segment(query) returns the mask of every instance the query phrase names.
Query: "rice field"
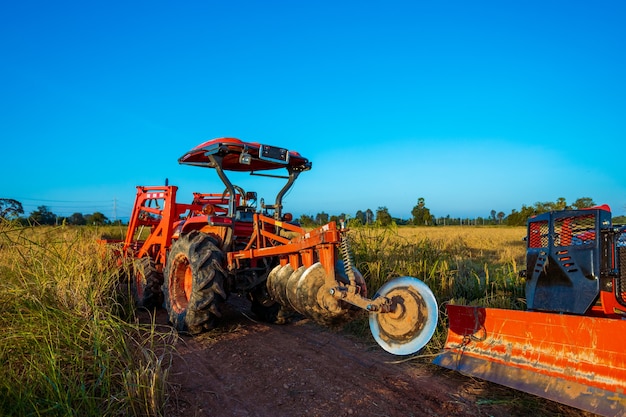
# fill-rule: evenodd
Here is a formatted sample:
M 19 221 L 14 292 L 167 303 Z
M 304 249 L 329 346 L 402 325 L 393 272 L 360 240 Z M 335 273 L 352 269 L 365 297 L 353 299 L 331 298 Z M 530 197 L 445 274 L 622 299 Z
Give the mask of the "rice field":
M 440 321 L 434 337 L 425 349 L 427 355 L 439 352 L 445 343 L 447 323 L 445 305 L 449 303 L 499 308 L 524 309 L 525 305 L 524 291 L 525 281 L 519 275 L 520 269 L 525 269 L 525 227 L 485 226 L 420 227 L 404 226 L 400 227 L 362 227 L 351 230 L 352 249 L 356 266 L 364 276 L 370 291 L 379 288 L 389 279 L 400 276 L 413 276 L 425 282 L 437 298 L 440 309 Z M 362 323 L 360 332 L 357 325 L 357 333 L 366 334 L 366 324 Z
M 28 227 L 0 220 L 0 302 L 3 307 L 0 326 L 0 415 L 105 416 L 121 415 L 162 416 L 167 399 L 167 379 L 176 334 L 148 325 L 139 325 L 123 279 L 130 265 L 120 265 L 113 253 L 97 242 L 102 235 L 121 237 L 124 232 L 118 227 L 93 228 L 84 226 Z M 442 348 L 446 333 L 445 303 L 458 303 L 524 309 L 523 281 L 518 274 L 524 263 L 524 228 L 467 226 L 425 227 L 385 227 L 360 227 L 350 231 L 351 247 L 357 267 L 365 277 L 371 294 L 390 278 L 407 275 L 421 279 L 432 289 L 440 304 L 441 320 L 434 338 L 425 349 L 426 354 L 436 353 Z M 368 336 L 367 321 L 363 320 L 352 325 L 351 331 Z

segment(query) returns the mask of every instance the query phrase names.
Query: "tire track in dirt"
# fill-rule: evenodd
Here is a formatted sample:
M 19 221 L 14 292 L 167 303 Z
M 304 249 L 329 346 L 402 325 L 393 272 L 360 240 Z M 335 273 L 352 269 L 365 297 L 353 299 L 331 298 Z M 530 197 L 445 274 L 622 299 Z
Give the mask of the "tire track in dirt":
M 472 379 L 430 364 L 418 364 L 414 362 L 394 363 L 398 358 L 367 342 L 302 320 L 285 325 L 269 325 L 254 321 L 245 300 L 235 297 L 229 301 L 222 329 L 193 337 L 181 336 L 168 380 L 172 388 L 166 411 L 167 416 L 279 417 L 366 416 L 491 416 L 496 417 L 553 415 L 574 416 L 589 415 L 549 401 L 534 398 L 530 410 L 526 404 L 528 395 L 485 382 Z M 165 312 L 157 314 L 158 320 L 166 320 Z M 539 404 L 541 409 L 533 410 Z

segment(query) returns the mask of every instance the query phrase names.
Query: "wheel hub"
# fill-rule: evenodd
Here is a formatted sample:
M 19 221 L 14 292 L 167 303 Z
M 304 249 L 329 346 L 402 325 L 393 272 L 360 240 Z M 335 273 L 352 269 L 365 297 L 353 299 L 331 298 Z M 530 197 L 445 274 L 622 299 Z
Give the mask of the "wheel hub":
M 371 312 L 369 318 L 370 328 L 373 336 L 379 345 L 389 352 L 398 355 L 408 355 L 416 352 L 426 345 L 434 333 L 438 317 L 438 309 L 436 299 L 428 287 L 420 280 L 410 277 L 400 277 L 385 283 L 373 298 L 384 297 L 391 301 L 391 309 L 387 312 Z

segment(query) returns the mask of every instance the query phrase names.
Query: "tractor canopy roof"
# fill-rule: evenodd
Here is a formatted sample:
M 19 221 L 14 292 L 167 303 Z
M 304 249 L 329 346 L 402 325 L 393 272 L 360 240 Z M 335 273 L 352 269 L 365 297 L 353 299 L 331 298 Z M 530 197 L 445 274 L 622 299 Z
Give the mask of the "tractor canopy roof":
M 235 138 L 217 138 L 203 143 L 193 148 L 178 159 L 179 164 L 183 164 L 213 168 L 217 168 L 216 163 L 221 165 L 223 170 L 249 172 L 284 168 L 295 171 L 305 171 L 311 169 L 311 162 L 296 152 L 281 148 L 253 142 L 245 142 Z

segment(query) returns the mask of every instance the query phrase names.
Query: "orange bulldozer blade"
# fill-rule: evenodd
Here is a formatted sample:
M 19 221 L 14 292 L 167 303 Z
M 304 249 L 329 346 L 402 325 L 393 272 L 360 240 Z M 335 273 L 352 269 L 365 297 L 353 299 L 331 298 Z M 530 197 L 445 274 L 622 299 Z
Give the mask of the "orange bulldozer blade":
M 433 361 L 437 365 L 584 410 L 607 416 L 626 416 L 626 320 L 605 318 L 463 306 L 448 305 L 449 329 L 444 351 Z

